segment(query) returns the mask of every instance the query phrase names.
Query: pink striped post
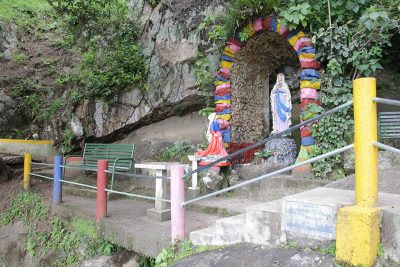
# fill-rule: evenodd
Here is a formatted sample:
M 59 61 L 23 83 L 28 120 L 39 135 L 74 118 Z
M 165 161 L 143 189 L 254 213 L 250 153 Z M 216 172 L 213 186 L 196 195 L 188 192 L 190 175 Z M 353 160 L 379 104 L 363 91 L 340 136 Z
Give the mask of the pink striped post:
M 108 180 L 108 176 L 106 172 L 104 171 L 108 170 L 108 160 L 98 160 L 97 175 L 97 188 L 96 209 L 96 221 L 98 222 L 102 219 L 107 216 L 107 192 L 105 191 L 107 188 Z
M 176 241 L 183 241 L 185 236 L 185 210 L 182 205 L 185 200 L 185 190 L 183 177 L 184 173 L 184 165 L 175 165 L 171 167 L 171 212 L 171 232 L 172 244 Z

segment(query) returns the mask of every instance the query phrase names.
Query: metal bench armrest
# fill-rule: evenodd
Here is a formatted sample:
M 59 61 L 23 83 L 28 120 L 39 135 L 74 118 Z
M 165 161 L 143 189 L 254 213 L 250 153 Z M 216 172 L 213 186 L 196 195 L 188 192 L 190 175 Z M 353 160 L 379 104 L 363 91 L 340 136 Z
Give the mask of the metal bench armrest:
M 114 160 L 112 168 L 112 177 L 111 186 L 111 190 L 113 190 L 114 185 L 115 171 L 117 162 L 123 160 L 130 160 L 132 163 L 132 167 L 131 165 L 130 171 L 132 168 L 134 173 L 135 171 L 134 163 L 135 163 L 133 158 L 118 158 Z
M 64 160 L 63 165 L 66 166 L 67 164 L 67 160 L 72 157 L 78 157 L 76 156 L 82 157 L 82 154 L 75 154 L 71 155 L 66 155 L 68 156 L 64 157 Z M 66 168 L 62 168 L 63 170 L 62 175 L 62 179 L 64 179 L 65 169 Z

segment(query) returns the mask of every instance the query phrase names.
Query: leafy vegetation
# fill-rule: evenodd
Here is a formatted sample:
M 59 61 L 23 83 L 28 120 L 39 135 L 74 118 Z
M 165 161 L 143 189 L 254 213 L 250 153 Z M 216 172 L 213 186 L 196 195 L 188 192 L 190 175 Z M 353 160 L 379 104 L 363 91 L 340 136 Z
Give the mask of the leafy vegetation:
M 336 244 L 337 243 L 333 242 L 326 248 L 322 249 L 319 250 L 320 253 L 330 255 L 334 257 L 336 256 Z
M 12 89 L 11 96 L 16 99 L 19 104 L 19 108 L 23 110 L 34 119 L 35 122 L 40 122 L 48 119 L 57 113 L 63 105 L 61 99 L 56 98 L 52 101 L 44 102 L 43 100 L 53 93 L 50 88 L 46 88 L 35 82 L 29 79 L 23 79 Z
M 188 161 L 187 156 L 189 155 L 193 155 L 195 151 L 195 147 L 190 141 L 186 140 L 182 140 L 177 142 L 172 146 L 168 147 L 162 151 L 157 160 L 164 161 L 169 161 L 186 162 Z
M 46 0 L 2 0 L 0 4 L 0 18 L 1 20 L 12 21 L 18 20 L 20 17 L 20 12 L 23 11 L 35 12 L 42 11 L 47 11 L 51 8 L 50 7 Z
M 93 222 L 79 218 L 74 218 L 70 223 L 57 216 L 49 214 L 49 208 L 40 196 L 30 192 L 26 192 L 17 196 L 12 202 L 10 208 L 3 212 L 0 216 L 0 221 L 2 225 L 8 224 L 17 221 L 21 221 L 28 228 L 28 232 L 26 246 L 26 250 L 32 257 L 40 257 L 51 251 L 55 252 L 58 257 L 52 266 L 75 266 L 84 259 L 98 255 L 110 255 L 119 248 L 115 245 L 104 240 L 99 236 Z
M 39 64 L 42 69 L 47 69 L 46 75 L 56 76 L 52 82 L 47 79 L 45 84 L 28 77 L 20 80 L 14 87 L 11 93 L 13 97 L 17 99 L 18 108 L 36 123 L 43 123 L 71 105 L 76 105 L 85 98 L 99 99 L 111 104 L 118 93 L 137 87 L 143 91 L 147 91 L 147 71 L 143 56 L 136 45 L 138 35 L 136 23 L 132 18 L 126 0 L 89 0 L 79 0 L 73 1 L 65 0 L 13 1 L 5 0 L 0 3 L 1 20 L 12 21 L 18 25 L 18 30 L 23 42 L 32 39 L 45 41 L 50 45 L 54 45 L 55 49 L 67 49 L 77 55 L 78 61 L 71 66 L 71 70 L 64 70 L 55 65 L 56 60 L 44 58 Z M 18 52 L 11 57 L 16 63 L 29 64 L 28 60 L 31 55 Z M 28 67 L 36 68 L 37 65 Z
M 75 43 L 82 53 L 82 61 L 77 64 L 74 74 L 70 79 L 75 88 L 71 94 L 71 103 L 77 103 L 84 98 L 91 98 L 100 99 L 106 102 L 111 103 L 116 95 L 120 92 L 136 87 L 144 91 L 147 91 L 147 72 L 144 58 L 138 50 L 137 41 L 138 34 L 136 23 L 130 16 L 128 7 L 126 1 L 115 0 L 111 1 L 105 0 L 78 0 L 74 1 L 58 0 L 48 0 L 49 3 L 60 16 L 64 17 L 68 26 L 70 42 Z
M 326 111 L 352 99 L 352 80 L 361 77 L 367 77 L 373 75 L 377 70 L 382 68 L 381 63 L 383 49 L 390 47 L 390 40 L 393 35 L 398 32 L 399 20 L 399 13 L 398 4 L 384 0 L 376 1 L 361 0 L 341 1 L 332 1 L 328 7 L 326 2 L 307 0 L 301 1 L 289 1 L 287 10 L 282 12 L 281 16 L 293 27 L 309 25 L 311 32 L 315 39 L 320 59 L 326 66 L 326 71 L 323 75 L 321 101 Z M 321 120 L 318 124 L 313 126 L 313 134 L 316 138 L 318 146 L 313 156 L 319 155 L 343 146 L 351 142 L 353 122 L 351 108 Z M 341 156 L 339 155 L 312 164 L 316 176 L 324 177 L 336 170 L 337 179 L 344 175 Z M 320 16 L 327 11 L 329 16 Z
M 194 254 L 199 253 L 210 250 L 220 249 L 223 246 L 204 246 L 194 247 L 190 240 L 186 240 L 180 243 L 175 243 L 168 248 L 162 250 L 159 254 L 154 261 L 154 267 L 165 267 L 175 262 L 188 257 Z

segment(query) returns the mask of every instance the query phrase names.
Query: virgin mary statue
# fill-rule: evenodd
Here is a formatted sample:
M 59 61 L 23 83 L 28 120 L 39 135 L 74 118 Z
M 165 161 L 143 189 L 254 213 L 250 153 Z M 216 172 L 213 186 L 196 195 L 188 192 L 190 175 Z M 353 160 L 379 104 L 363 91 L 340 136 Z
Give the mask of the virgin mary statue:
M 286 83 L 284 74 L 280 73 L 277 76 L 277 80 L 270 95 L 272 113 L 273 123 L 273 130 L 271 134 L 275 134 L 283 131 L 289 128 L 291 124 L 291 111 L 292 109 L 291 96 L 288 85 Z

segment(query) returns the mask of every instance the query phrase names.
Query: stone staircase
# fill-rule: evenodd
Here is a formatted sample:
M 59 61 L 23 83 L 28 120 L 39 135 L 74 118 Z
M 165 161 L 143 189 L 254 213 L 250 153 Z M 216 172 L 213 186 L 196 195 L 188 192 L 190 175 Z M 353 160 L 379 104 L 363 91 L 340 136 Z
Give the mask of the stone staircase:
M 295 242 L 298 247 L 306 247 L 310 248 L 325 247 L 335 240 L 336 234 L 336 215 L 340 207 L 354 204 L 354 191 L 322 187 L 289 196 L 276 200 L 247 207 L 245 213 L 229 217 L 218 219 L 214 225 L 190 233 L 190 238 L 194 245 L 229 245 L 242 242 L 247 242 L 262 245 L 267 245 L 291 242 Z M 400 207 L 400 194 L 379 193 L 379 206 L 382 211 L 382 243 L 388 256 L 397 261 L 400 259 Z
M 281 207 L 281 200 L 278 200 L 247 207 L 245 213 L 217 220 L 214 225 L 207 228 L 196 231 L 190 233 L 190 238 L 194 245 L 228 245 L 243 242 L 247 242 L 257 244 L 261 244 L 278 243 L 280 239 L 281 219 L 280 211 Z

